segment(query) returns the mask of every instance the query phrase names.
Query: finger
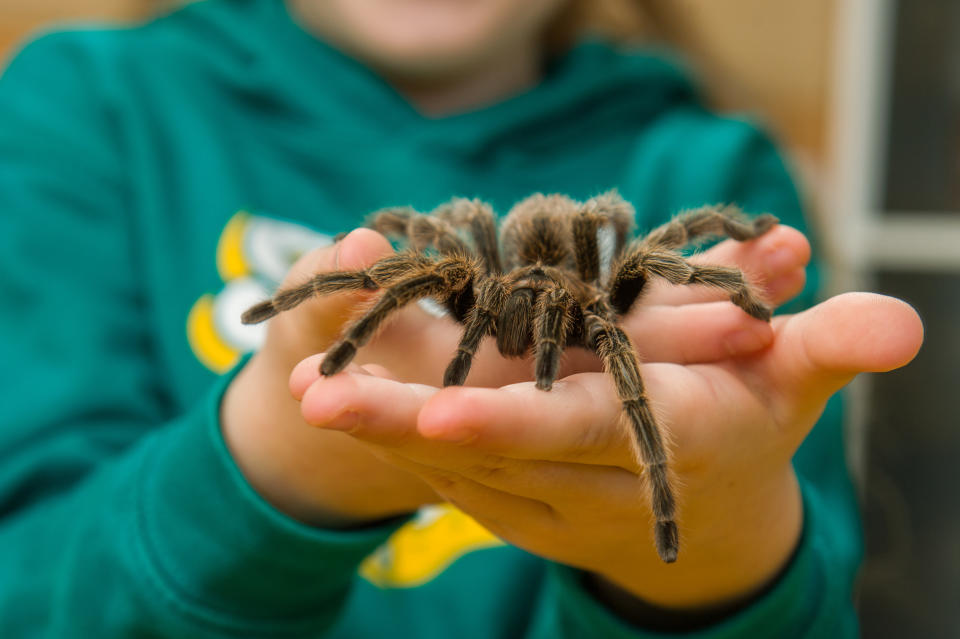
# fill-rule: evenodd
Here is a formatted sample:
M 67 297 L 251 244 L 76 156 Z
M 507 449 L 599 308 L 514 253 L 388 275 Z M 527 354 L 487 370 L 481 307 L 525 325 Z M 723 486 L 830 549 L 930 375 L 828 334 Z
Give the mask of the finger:
M 574 507 L 582 510 L 587 502 L 600 507 L 610 507 L 622 502 L 634 503 L 642 500 L 645 494 L 643 483 L 635 473 L 616 466 L 530 459 L 521 459 L 488 453 L 466 446 L 460 446 L 418 438 L 412 438 L 400 447 L 395 447 L 385 451 L 391 464 L 407 469 L 406 463 L 412 463 L 444 473 L 466 478 L 491 488 L 517 495 L 550 503 L 559 508 Z
M 348 431 L 353 437 L 376 445 L 391 464 L 403 468 L 413 464 L 432 468 L 438 473 L 466 478 L 492 488 L 532 499 L 547 500 L 561 504 L 581 504 L 602 494 L 616 495 L 614 502 L 603 500 L 604 504 L 611 505 L 620 499 L 636 501 L 642 498 L 642 486 L 635 474 L 618 467 L 509 458 L 463 447 L 422 439 L 414 435 L 414 427 L 418 410 L 436 390 L 383 380 L 381 384 L 370 372 L 354 366 L 349 371 L 356 379 L 319 384 L 311 390 L 313 383 L 320 378 L 317 369 L 322 359 L 321 355 L 307 358 L 297 366 L 291 375 L 291 390 L 296 397 L 303 399 L 303 413 L 307 422 L 325 428 Z M 382 411 L 383 405 L 365 400 L 369 397 L 381 397 L 389 408 Z M 329 381 L 345 376 L 338 374 Z
M 742 242 L 727 240 L 689 259 L 693 263 L 719 265 L 740 268 L 744 273 L 748 281 L 757 288 L 762 297 L 774 305 L 782 304 L 802 289 L 804 278 L 803 271 L 810 259 L 811 250 L 809 242 L 801 232 L 786 225 L 778 225 L 765 234 L 753 240 Z M 677 305 L 721 300 L 729 297 L 721 291 L 703 286 L 675 286 L 659 279 L 650 281 L 650 287 L 642 301 L 647 304 Z
M 397 466 L 417 475 L 444 499 L 469 515 L 495 535 L 520 547 L 526 546 L 527 540 L 534 541 L 556 536 L 556 528 L 563 522 L 558 512 L 548 503 L 495 489 L 455 473 L 406 460 L 397 460 Z
M 303 359 L 294 367 L 289 379 L 289 389 L 292 396 L 298 401 L 302 400 L 304 394 L 311 384 L 321 377 L 319 369 L 325 355 L 321 353 Z M 344 371 L 359 374 L 372 375 L 383 378 L 394 380 L 395 376 L 387 368 L 373 363 L 361 365 L 352 362 Z
M 416 384 L 405 384 L 371 374 L 353 371 L 340 373 L 329 377 L 320 376 L 310 383 L 301 396 L 301 413 L 307 423 L 320 427 L 348 432 L 355 437 L 374 444 L 396 446 L 416 435 L 416 423 L 419 412 L 429 398 L 439 390 L 434 387 Z M 294 373 L 307 379 L 308 373 L 298 371 Z
M 435 395 L 421 411 L 416 429 L 423 438 L 456 443 L 471 450 L 518 459 L 533 459 L 617 467 L 639 475 L 645 471 L 637 457 L 633 431 L 626 419 L 611 376 L 605 373 L 585 373 L 558 380 L 550 392 L 539 391 L 532 382 L 496 389 L 447 389 Z M 770 421 L 763 396 L 758 396 L 728 367 L 716 365 L 683 366 L 658 362 L 641 367 L 647 395 L 673 471 L 678 474 L 696 473 L 716 458 L 718 436 L 751 442 L 760 455 L 770 447 L 756 426 Z
M 923 341 L 923 326 L 920 317 L 910 305 L 898 299 L 870 293 L 847 293 L 833 298 L 803 313 L 778 319 L 775 328 L 776 335 L 774 345 L 758 362 L 764 382 L 787 399 L 786 410 L 794 410 L 799 405 L 818 406 L 860 372 L 884 372 L 906 365 L 915 357 Z
M 749 316 L 734 305 L 724 302 L 715 302 L 676 306 L 664 305 L 647 307 L 643 306 L 623 319 L 623 327 L 643 361 L 685 363 L 711 362 L 722 359 L 750 354 L 768 346 L 773 341 L 773 330 L 769 323 Z
M 521 459 L 535 459 L 617 466 L 633 472 L 640 472 L 630 432 L 624 421 L 621 402 L 617 396 L 612 379 L 607 373 L 582 373 L 558 380 L 550 392 L 537 389 L 533 383 L 516 384 L 498 389 L 468 388 L 447 388 L 433 396 L 420 412 L 417 429 L 423 438 L 459 444 L 475 450 Z M 702 384 L 697 389 L 689 384 L 690 374 L 685 367 L 669 364 L 652 364 L 643 366 L 643 377 L 648 382 L 650 402 L 656 413 L 658 402 L 651 389 L 664 385 L 657 379 L 663 376 L 671 377 L 675 394 L 688 395 L 703 392 Z

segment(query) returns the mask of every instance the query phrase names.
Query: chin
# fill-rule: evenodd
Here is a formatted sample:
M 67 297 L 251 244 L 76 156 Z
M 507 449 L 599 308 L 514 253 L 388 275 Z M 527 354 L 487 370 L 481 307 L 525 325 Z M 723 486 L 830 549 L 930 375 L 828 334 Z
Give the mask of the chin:
M 315 3 L 335 23 L 326 25 L 329 35 L 362 58 L 392 73 L 414 76 L 426 76 L 455 73 L 484 61 L 536 34 L 562 0 L 299 0 Z

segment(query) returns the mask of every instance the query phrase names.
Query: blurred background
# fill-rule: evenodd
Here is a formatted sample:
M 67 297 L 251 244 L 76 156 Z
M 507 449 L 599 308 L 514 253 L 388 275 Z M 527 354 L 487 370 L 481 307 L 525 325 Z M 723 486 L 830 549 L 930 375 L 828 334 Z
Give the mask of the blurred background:
M 850 389 L 849 455 L 863 498 L 867 553 L 858 596 L 864 637 L 960 637 L 960 507 L 954 470 L 960 458 L 960 423 L 953 394 L 960 392 L 960 2 L 953 0 L 723 0 L 674 0 L 670 10 L 675 39 L 691 52 L 707 78 L 712 99 L 720 110 L 755 112 L 778 137 L 806 189 L 821 245 L 831 265 L 830 293 L 856 289 L 880 291 L 905 299 L 919 309 L 926 326 L 926 344 L 914 363 L 895 373 L 859 379 Z M 28 33 L 57 21 L 128 21 L 141 19 L 176 3 L 151 0 L 0 0 L 0 56 L 5 60 Z

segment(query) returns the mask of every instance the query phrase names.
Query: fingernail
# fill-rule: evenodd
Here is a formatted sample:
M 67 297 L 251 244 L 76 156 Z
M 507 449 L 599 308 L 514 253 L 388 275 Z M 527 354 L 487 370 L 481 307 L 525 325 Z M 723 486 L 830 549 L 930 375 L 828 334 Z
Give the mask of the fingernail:
M 799 256 L 791 249 L 787 247 L 780 247 L 770 252 L 767 256 L 765 261 L 769 274 L 780 274 L 798 266 L 800 262 Z
M 342 431 L 350 431 L 355 429 L 359 422 L 359 414 L 354 411 L 346 411 L 337 415 L 327 422 L 320 425 L 323 429 Z
M 733 332 L 725 339 L 725 344 L 728 352 L 732 355 L 744 354 L 756 351 L 766 346 L 769 340 L 766 328 L 762 330 L 744 329 Z

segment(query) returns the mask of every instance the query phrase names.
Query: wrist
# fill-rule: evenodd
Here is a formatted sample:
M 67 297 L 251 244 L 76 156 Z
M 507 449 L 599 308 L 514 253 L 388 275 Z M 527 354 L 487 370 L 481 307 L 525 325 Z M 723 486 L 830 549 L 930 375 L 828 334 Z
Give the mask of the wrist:
M 710 616 L 734 609 L 753 599 L 775 581 L 789 563 L 799 543 L 803 521 L 803 509 L 799 486 L 792 468 L 789 464 L 774 480 L 756 484 L 756 490 L 723 499 L 722 495 L 702 495 L 684 506 L 683 512 L 687 534 L 681 541 L 683 550 L 676 564 L 668 565 L 657 562 L 645 562 L 642 566 L 622 564 L 593 578 L 601 585 L 593 590 L 602 598 L 619 607 L 627 600 L 624 596 L 643 601 L 646 605 L 683 614 L 703 614 Z
M 387 518 L 412 512 L 421 505 L 437 499 L 432 491 L 414 477 L 379 460 L 364 446 L 345 434 L 312 427 L 302 419 L 299 403 L 290 395 L 287 382 L 289 371 L 278 370 L 262 351 L 251 358 L 228 387 L 220 407 L 221 428 L 228 450 L 250 486 L 269 503 L 284 514 L 312 526 L 335 529 L 361 527 Z

